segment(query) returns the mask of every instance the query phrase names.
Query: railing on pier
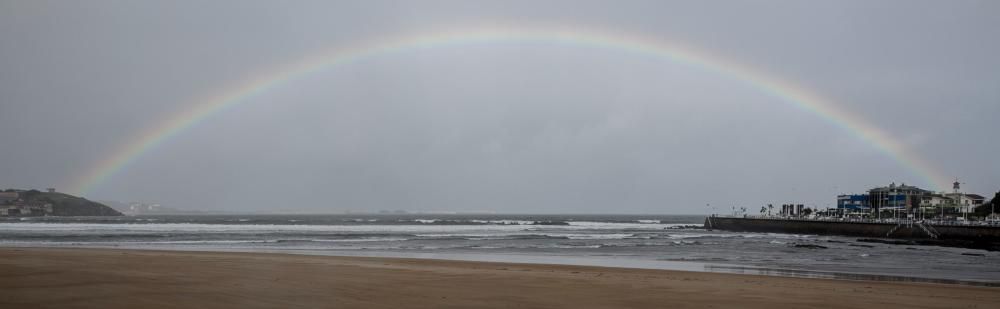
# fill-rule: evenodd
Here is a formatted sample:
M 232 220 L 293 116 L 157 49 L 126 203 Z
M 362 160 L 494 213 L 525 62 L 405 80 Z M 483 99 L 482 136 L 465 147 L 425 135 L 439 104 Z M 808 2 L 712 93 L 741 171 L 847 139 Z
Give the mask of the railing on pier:
M 907 225 L 914 224 L 920 224 L 925 225 L 930 228 L 934 226 L 960 226 L 964 227 L 975 226 L 1000 227 L 1000 221 L 972 221 L 950 220 L 917 219 L 901 218 L 885 218 L 881 219 L 873 218 L 823 217 L 810 217 L 780 216 L 756 215 L 734 216 L 727 216 L 711 215 L 715 217 L 744 218 L 753 219 L 783 220 L 796 221 L 844 222 L 849 223 L 866 223 L 889 224 Z
M 934 239 L 936 239 L 939 237 L 939 233 L 931 226 L 923 224 L 922 222 L 918 222 L 916 225 L 922 229 L 929 236 Z

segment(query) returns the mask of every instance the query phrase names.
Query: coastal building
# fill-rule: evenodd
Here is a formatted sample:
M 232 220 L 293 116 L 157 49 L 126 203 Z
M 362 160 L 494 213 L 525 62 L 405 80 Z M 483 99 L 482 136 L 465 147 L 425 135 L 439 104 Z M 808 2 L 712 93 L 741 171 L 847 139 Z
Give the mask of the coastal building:
M 864 194 L 843 194 L 837 196 L 837 210 L 846 213 L 888 211 L 915 213 L 919 211 L 930 212 L 944 211 L 948 213 L 969 212 L 976 207 L 982 205 L 985 201 L 985 197 L 975 194 L 959 193 L 959 183 L 956 181 L 953 193 L 935 192 L 904 184 L 897 185 L 893 183 L 887 186 L 871 188 Z
M 804 215 L 804 204 L 783 204 L 779 215 L 785 216 L 789 216 Z
M 16 205 L 8 205 L 0 206 L 0 216 L 40 216 L 51 215 L 53 212 L 53 206 L 49 204 L 31 205 L 20 204 Z
M 898 211 L 915 209 L 920 206 L 921 197 L 934 192 L 926 190 L 913 186 L 908 186 L 904 183 L 897 186 L 894 182 L 888 186 L 872 188 L 868 191 L 869 203 L 872 208 L 883 210 L 891 210 Z
M 866 212 L 870 210 L 870 204 L 868 200 L 869 196 L 866 194 L 849 194 L 847 195 L 838 195 L 837 200 L 837 208 L 851 212 Z
M 10 204 L 17 200 L 19 197 L 19 193 L 14 191 L 10 191 L 12 192 L 0 192 L 0 205 Z
M 975 194 L 967 194 L 965 195 L 970 201 L 972 206 L 973 205 L 981 205 L 985 203 L 985 197 L 981 195 Z
M 951 199 L 947 197 L 942 194 L 929 194 L 921 197 L 920 207 L 922 208 L 937 207 L 951 203 Z

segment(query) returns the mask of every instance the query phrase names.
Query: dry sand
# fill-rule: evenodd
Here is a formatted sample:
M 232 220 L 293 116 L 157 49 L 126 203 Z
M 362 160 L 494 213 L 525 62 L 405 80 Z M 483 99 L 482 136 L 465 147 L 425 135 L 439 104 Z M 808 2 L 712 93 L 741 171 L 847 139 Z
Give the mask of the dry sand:
M 411 308 L 813 308 L 1000 308 L 1000 288 L 914 283 L 875 282 L 792 278 L 728 274 L 573 266 L 471 262 L 411 259 L 315 256 L 278 254 L 112 250 L 96 249 L 41 249 L 1 248 L 0 253 L 0 308 Z

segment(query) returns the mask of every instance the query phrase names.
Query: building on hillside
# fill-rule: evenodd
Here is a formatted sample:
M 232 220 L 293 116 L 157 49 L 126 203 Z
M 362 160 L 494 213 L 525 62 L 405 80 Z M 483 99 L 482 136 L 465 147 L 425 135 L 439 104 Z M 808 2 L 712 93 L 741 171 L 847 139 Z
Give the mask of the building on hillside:
M 19 193 L 17 192 L 0 192 L 0 205 L 12 204 L 14 202 L 19 199 Z
M 19 204 L 15 205 L 10 205 L 0 206 L 0 216 L 44 216 L 53 214 L 53 206 L 49 204 L 28 205 L 24 204 Z

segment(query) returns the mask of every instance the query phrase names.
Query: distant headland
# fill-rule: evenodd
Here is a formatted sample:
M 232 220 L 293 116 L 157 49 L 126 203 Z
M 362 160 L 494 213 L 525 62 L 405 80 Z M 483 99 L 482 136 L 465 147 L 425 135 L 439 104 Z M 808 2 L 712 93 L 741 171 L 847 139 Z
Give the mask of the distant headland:
M 0 192 L 0 217 L 54 216 L 122 216 L 122 213 L 103 204 L 91 201 L 84 198 L 58 192 L 52 187 L 43 192 L 38 190 L 7 189 Z

